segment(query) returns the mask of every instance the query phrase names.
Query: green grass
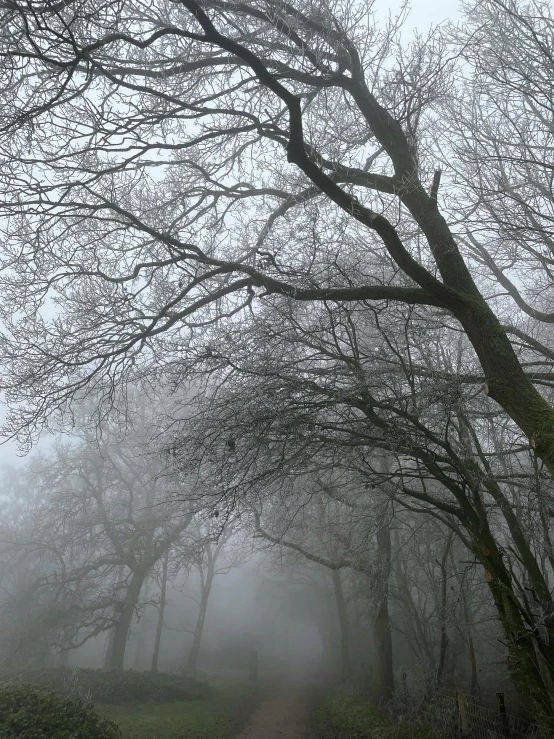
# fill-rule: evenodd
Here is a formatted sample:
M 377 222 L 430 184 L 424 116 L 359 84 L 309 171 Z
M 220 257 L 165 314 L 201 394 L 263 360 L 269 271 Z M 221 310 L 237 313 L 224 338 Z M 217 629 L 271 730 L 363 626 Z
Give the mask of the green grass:
M 311 729 L 310 736 L 319 739 L 388 739 L 394 737 L 392 724 L 381 716 L 370 704 L 356 699 L 341 688 L 335 688 L 319 698 L 314 706 L 311 718 Z
M 260 689 L 244 683 L 230 686 L 221 686 L 214 688 L 211 696 L 202 700 L 157 704 L 153 703 L 134 706 L 99 705 L 95 708 L 100 715 L 113 721 L 120 726 L 123 739 L 229 739 L 237 734 L 245 724 L 249 716 L 260 701 Z
M 400 726 L 396 725 L 389 719 L 383 716 L 370 702 L 352 695 L 341 687 L 335 688 L 316 699 L 312 710 L 308 735 L 309 739 L 403 739 L 408 736 L 412 739 L 429 739 L 428 731 L 418 730 L 415 726 L 407 727 L 409 734 L 403 733 Z

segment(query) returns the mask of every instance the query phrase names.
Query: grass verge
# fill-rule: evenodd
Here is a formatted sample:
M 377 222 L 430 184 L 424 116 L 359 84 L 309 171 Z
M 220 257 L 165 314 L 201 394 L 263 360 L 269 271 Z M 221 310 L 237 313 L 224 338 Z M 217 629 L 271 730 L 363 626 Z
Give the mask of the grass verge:
M 243 728 L 252 712 L 261 701 L 261 689 L 246 683 L 214 687 L 211 696 L 202 700 L 159 704 L 149 703 L 133 706 L 97 705 L 96 710 L 101 716 L 111 720 L 119 726 L 123 739 L 231 739 Z
M 312 708 L 308 730 L 307 739 L 409 739 L 431 739 L 431 735 L 424 729 L 420 729 L 415 726 L 402 726 L 385 717 L 369 702 L 353 695 L 343 688 L 338 687 L 328 691 L 315 699 Z

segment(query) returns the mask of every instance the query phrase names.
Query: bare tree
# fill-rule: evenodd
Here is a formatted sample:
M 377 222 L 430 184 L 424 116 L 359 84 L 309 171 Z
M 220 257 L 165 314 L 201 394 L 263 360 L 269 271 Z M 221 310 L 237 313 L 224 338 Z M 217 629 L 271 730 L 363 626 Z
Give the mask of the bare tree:
M 114 8 L 83 1 L 64 3 L 14 1 L 2 8 L 0 153 L 6 169 L 2 176 L 2 360 L 8 371 L 2 385 L 12 409 L 5 431 L 28 443 L 47 423 L 71 424 L 74 401 L 95 391 L 100 418 L 138 378 L 177 385 L 197 375 L 204 377 L 210 396 L 200 408 L 195 431 L 171 444 L 183 468 L 196 466 L 231 510 L 241 495 L 297 471 L 348 470 L 407 511 L 429 515 L 453 532 L 480 564 L 508 643 L 514 676 L 525 699 L 553 721 L 554 623 L 551 514 L 554 450 L 550 332 L 551 252 L 552 20 L 549 6 L 485 0 L 462 29 L 401 45 L 396 22 L 380 29 L 373 21 L 371 3 L 206 2 L 157 0 L 151 8 L 126 0 Z M 126 585 L 117 640 L 119 665 L 143 570 Z M 381 528 L 382 570 L 390 569 L 390 543 Z M 454 85 L 459 55 L 467 66 L 468 84 Z M 392 461 L 387 471 L 379 467 L 383 453 Z M 117 552 L 118 536 L 107 535 Z
M 141 607 L 141 591 L 154 566 L 184 533 L 198 511 L 198 505 L 183 503 L 187 483 L 162 475 L 162 461 L 155 449 L 146 452 L 145 439 L 151 429 L 141 427 L 148 412 L 145 405 L 134 417 L 140 432 L 129 427 L 122 436 L 116 428 L 104 424 L 102 441 L 88 438 L 88 431 L 81 428 L 82 438 L 69 444 L 59 443 L 51 454 L 33 461 L 27 476 L 33 484 L 37 501 L 37 515 L 28 521 L 26 529 L 6 531 L 13 549 L 30 562 L 38 556 L 43 562 L 35 587 L 45 594 L 50 604 L 50 620 L 57 615 L 50 628 L 64 624 L 61 633 L 49 635 L 49 646 L 64 650 L 77 647 L 92 637 L 109 630 L 110 636 L 106 661 L 108 667 L 122 669 L 129 634 L 134 616 Z M 49 631 L 43 622 L 43 633 Z
M 2 210 L 5 226 L 3 288 L 5 330 L 1 357 L 10 372 L 3 385 L 14 410 L 6 431 L 17 434 L 31 433 L 92 383 L 126 380 L 167 367 L 186 342 L 190 352 L 209 352 L 193 329 L 227 316 L 243 314 L 247 307 L 275 293 L 297 301 L 387 301 L 442 309 L 463 329 L 481 365 L 488 394 L 508 413 L 549 471 L 554 472 L 553 409 L 528 376 L 497 314 L 478 286 L 471 255 L 466 258 L 440 207 L 438 152 L 428 135 L 435 112 L 450 91 L 450 66 L 440 37 L 416 40 L 407 50 L 399 46 L 395 23 L 381 30 L 372 21 L 371 6 L 280 4 L 161 2 L 148 10 L 130 0 L 113 9 L 78 3 L 10 3 L 3 9 L 2 64 L 2 158 L 7 163 Z M 56 318 L 48 321 L 41 307 L 55 294 L 59 309 Z M 510 19 L 513 8 L 493 2 L 496 13 Z M 356 268 L 359 254 L 372 259 Z M 261 220 L 250 218 L 258 205 Z
M 406 510 L 431 515 L 452 531 L 481 565 L 510 649 L 512 670 L 522 695 L 547 713 L 550 700 L 547 675 L 553 664 L 548 630 L 552 628 L 553 603 L 549 586 L 550 568 L 547 555 L 549 537 L 534 523 L 545 509 L 552 510 L 552 482 L 535 465 L 530 448 L 520 444 L 517 429 L 493 404 L 483 400 L 473 368 L 464 366 L 464 341 L 454 344 L 442 341 L 446 328 L 439 323 L 409 321 L 401 312 L 379 316 L 380 330 L 367 323 L 363 310 L 298 310 L 288 303 L 281 312 L 262 315 L 251 330 L 258 344 L 243 327 L 244 347 L 229 336 L 218 335 L 218 352 L 212 357 L 213 371 L 226 378 L 227 388 L 205 402 L 206 419 L 199 415 L 197 431 L 182 438 L 182 448 L 190 452 L 195 437 L 202 440 L 196 453 L 211 461 L 221 495 L 233 501 L 240 490 L 258 490 L 279 479 L 286 495 L 288 479 L 305 473 L 320 477 L 322 470 L 360 476 L 360 509 L 367 512 L 374 488 Z M 528 599 L 528 587 L 533 587 L 533 603 Z M 383 467 L 384 456 L 391 464 Z

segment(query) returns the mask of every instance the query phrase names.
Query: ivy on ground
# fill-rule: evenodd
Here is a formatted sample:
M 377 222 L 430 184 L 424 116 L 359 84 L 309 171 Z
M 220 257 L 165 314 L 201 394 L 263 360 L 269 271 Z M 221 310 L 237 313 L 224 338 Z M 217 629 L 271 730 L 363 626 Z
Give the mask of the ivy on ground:
M 119 729 L 114 723 L 99 716 L 91 705 L 65 699 L 44 688 L 31 685 L 12 684 L 0 686 L 0 739 L 120 739 L 121 735 Z

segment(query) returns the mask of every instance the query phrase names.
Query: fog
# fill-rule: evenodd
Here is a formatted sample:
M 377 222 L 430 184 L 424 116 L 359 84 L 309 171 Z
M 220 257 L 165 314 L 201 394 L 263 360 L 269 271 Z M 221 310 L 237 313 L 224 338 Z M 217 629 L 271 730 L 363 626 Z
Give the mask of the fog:
M 202 638 L 202 648 L 197 670 L 210 674 L 238 674 L 239 679 L 249 671 L 249 651 L 257 650 L 261 670 L 280 677 L 313 678 L 324 663 L 324 646 L 316 624 L 302 601 L 303 591 L 260 557 L 239 570 L 234 570 L 215 580 Z M 168 590 L 163 638 L 160 649 L 159 670 L 178 672 L 185 669 L 193 638 L 192 632 L 197 618 L 199 579 L 192 576 L 187 584 L 177 582 Z M 150 670 L 159 610 L 154 606 L 146 606 L 143 614 L 130 633 L 125 668 Z M 95 668 L 103 667 L 107 644 L 105 636 L 92 639 L 69 655 L 67 664 Z
M 388 482 L 398 464 L 405 470 L 410 460 L 374 449 L 370 468 L 362 471 L 342 456 L 310 458 L 306 452 L 314 439 L 300 438 L 305 451 L 297 457 L 298 440 L 287 431 L 284 444 L 260 443 L 256 423 L 248 430 L 233 405 L 232 428 L 225 425 L 224 396 L 196 383 L 185 387 L 126 392 L 123 415 L 117 403 L 98 429 L 92 397 L 80 402 L 70 434 L 58 435 L 16 467 L 5 467 L 2 479 L 3 530 L 1 556 L 3 638 L 1 642 L 4 666 L 15 673 L 33 669 L 77 668 L 153 671 L 244 680 L 254 671 L 261 680 L 315 684 L 351 681 L 384 698 L 401 689 L 418 701 L 438 677 L 446 685 L 483 693 L 503 690 L 520 706 L 510 679 L 508 655 L 486 584 L 467 549 L 442 522 L 394 504 Z M 253 407 L 243 406 L 248 418 L 269 412 L 258 393 Z
M 9 739 L 426 739 L 554 737 L 554 169 L 554 16 L 551 3 L 516 0 L 381 2 L 374 0 L 120 0 L 5 0 L 0 7 L 0 732 Z

